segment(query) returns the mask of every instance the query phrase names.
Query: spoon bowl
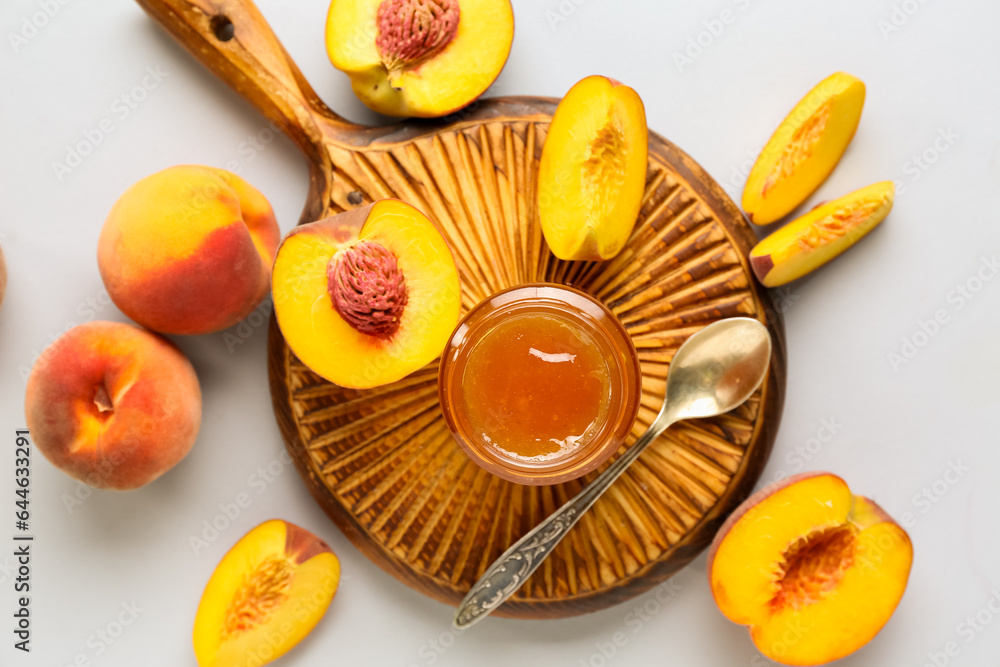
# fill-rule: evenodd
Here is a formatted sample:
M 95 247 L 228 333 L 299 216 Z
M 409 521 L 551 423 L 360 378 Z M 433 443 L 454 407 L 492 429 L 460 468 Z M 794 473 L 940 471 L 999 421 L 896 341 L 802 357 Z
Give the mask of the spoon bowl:
M 481 620 L 511 596 L 538 567 L 580 518 L 646 448 L 674 422 L 684 419 L 712 417 L 729 411 L 743 403 L 765 379 L 771 355 L 771 339 L 766 327 L 757 320 L 749 318 L 729 318 L 708 325 L 688 338 L 675 354 L 669 365 L 664 403 L 654 421 L 642 436 L 582 491 L 526 534 L 495 561 L 472 587 L 457 609 L 453 625 L 458 629 L 465 629 Z
M 668 410 L 674 421 L 685 419 L 710 417 L 730 411 L 747 400 L 762 382 L 771 354 L 771 340 L 766 328 L 756 320 L 748 318 L 730 318 L 710 325 L 688 338 L 675 354 L 670 364 L 666 384 L 665 400 L 658 416 L 658 422 Z

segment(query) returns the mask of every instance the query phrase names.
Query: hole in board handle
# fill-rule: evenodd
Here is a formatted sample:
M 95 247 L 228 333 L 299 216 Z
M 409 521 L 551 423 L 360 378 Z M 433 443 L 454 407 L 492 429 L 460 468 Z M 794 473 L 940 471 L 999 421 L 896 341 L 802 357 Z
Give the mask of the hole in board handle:
M 235 29 L 233 24 L 229 18 L 223 15 L 217 15 L 212 17 L 210 26 L 216 38 L 223 42 L 229 41 L 233 38 Z

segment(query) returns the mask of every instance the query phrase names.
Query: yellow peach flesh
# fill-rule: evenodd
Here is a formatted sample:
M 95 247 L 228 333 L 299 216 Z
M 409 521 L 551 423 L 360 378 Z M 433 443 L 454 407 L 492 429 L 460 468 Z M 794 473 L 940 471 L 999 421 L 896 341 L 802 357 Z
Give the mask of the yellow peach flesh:
M 648 135 L 643 104 L 633 89 L 602 76 L 590 76 L 578 82 L 561 101 L 550 125 L 543 149 L 539 168 L 538 199 L 540 221 L 546 241 L 553 254 L 562 259 L 591 260 L 607 259 L 617 254 L 625 244 L 636 222 L 644 191 L 648 154 Z
M 357 388 L 377 386 L 398 380 L 430 362 L 440 354 L 458 319 L 461 304 L 458 275 L 450 248 L 432 222 L 415 208 L 397 200 L 386 199 L 370 206 L 296 228 L 284 241 L 279 250 L 272 278 L 276 317 L 285 339 L 296 356 L 313 371 L 335 384 Z M 328 270 L 331 260 L 364 242 L 375 243 L 392 254 L 405 283 L 406 301 L 397 328 L 390 336 L 380 337 L 359 331 L 339 313 L 332 300 Z M 365 220 L 356 238 L 346 238 L 354 224 L 349 220 L 359 216 Z
M 385 36 L 379 33 L 379 10 L 408 3 L 389 0 L 332 0 L 327 18 L 326 37 L 327 51 L 332 64 L 349 75 L 355 93 L 366 105 L 377 112 L 397 116 L 433 117 L 445 115 L 466 106 L 486 91 L 499 74 L 509 54 L 513 36 L 513 13 L 509 0 L 438 0 L 429 2 L 450 10 L 453 4 L 458 8 L 457 32 L 439 48 L 412 63 L 386 57 L 392 49 L 378 48 L 380 40 L 385 47 Z
M 768 141 L 750 172 L 743 194 L 742 205 L 752 222 L 763 225 L 777 221 L 799 206 L 827 177 L 839 161 L 853 137 L 859 122 L 865 98 L 865 85 L 858 79 L 841 71 L 825 79 L 812 89 L 791 111 Z
M 906 533 L 869 499 L 852 495 L 844 480 L 825 472 L 795 476 L 771 489 L 763 490 L 741 505 L 716 536 L 709 559 L 710 586 L 720 610 L 733 622 L 749 625 L 752 640 L 765 656 L 789 665 L 817 665 L 848 655 L 870 641 L 888 620 L 903 595 L 912 559 L 912 547 Z
M 823 204 L 768 236 L 756 245 L 750 253 L 750 263 L 761 283 L 768 287 L 780 286 L 807 274 L 843 253 L 883 221 L 891 210 L 894 199 L 894 183 L 882 181 L 833 201 Z
M 279 658 L 297 645 L 315 626 L 325 613 L 337 589 L 340 574 L 339 561 L 326 544 L 307 531 L 284 521 L 272 520 L 262 524 L 243 537 L 220 562 L 206 587 L 196 615 L 193 640 L 199 667 L 224 667 L 237 664 L 258 667 Z

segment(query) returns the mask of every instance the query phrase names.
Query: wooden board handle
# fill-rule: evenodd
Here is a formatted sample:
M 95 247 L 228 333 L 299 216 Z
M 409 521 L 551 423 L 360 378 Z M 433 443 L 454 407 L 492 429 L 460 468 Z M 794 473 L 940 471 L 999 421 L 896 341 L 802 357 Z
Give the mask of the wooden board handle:
M 354 126 L 332 112 L 315 93 L 251 0 L 137 0 L 138 4 L 201 62 L 250 102 L 297 143 L 314 166 L 329 160 L 323 147 L 324 126 L 342 126 L 333 131 Z

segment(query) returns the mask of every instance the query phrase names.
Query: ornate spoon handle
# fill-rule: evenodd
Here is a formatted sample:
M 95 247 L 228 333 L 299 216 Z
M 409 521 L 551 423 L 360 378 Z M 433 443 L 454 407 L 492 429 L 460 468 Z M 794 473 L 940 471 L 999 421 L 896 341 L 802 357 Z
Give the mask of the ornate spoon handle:
M 580 518 L 642 452 L 653 441 L 676 420 L 663 409 L 655 421 L 643 435 L 602 473 L 579 493 L 514 544 L 491 565 L 474 585 L 458 607 L 453 625 L 460 630 L 472 626 L 509 598 L 540 565 Z

